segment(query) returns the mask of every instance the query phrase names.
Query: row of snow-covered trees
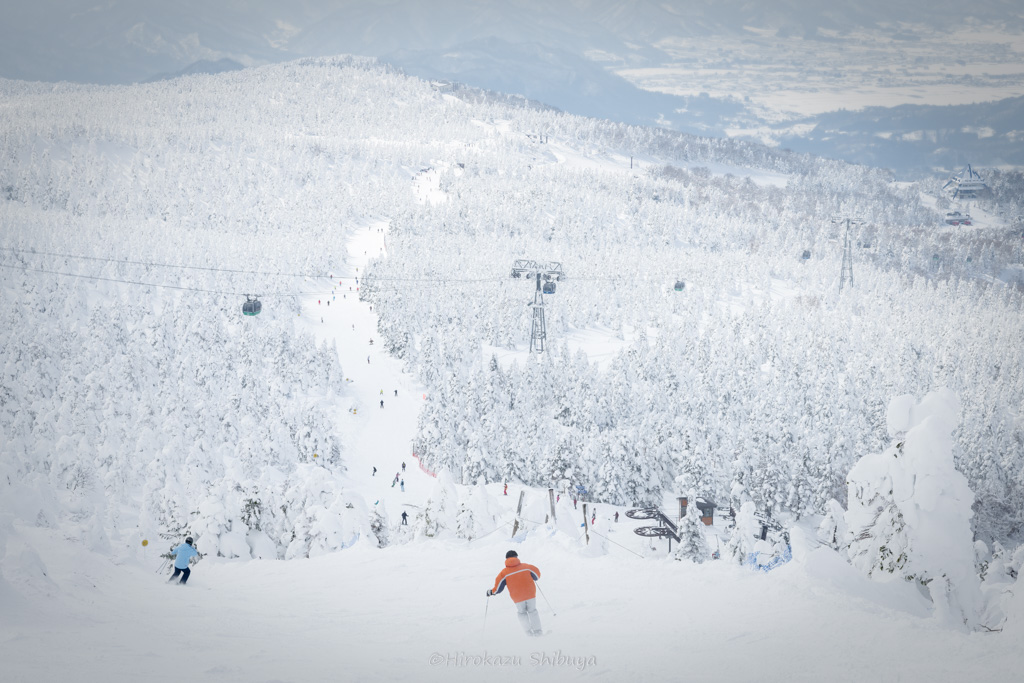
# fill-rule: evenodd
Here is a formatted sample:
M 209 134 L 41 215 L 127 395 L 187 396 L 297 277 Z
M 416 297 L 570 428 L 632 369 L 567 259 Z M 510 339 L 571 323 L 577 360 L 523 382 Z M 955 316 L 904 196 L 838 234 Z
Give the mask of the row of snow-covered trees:
M 503 155 L 499 166 L 454 165 L 440 170 L 442 197 L 393 217 L 388 258 L 371 270 L 364 293 L 377 304 L 386 341 L 433 388 L 416 448 L 431 465 L 450 467 L 472 482 L 480 474 L 547 485 L 567 478 L 586 485 L 597 498 L 634 503 L 693 485 L 724 500 L 737 482 L 764 507 L 803 513 L 822 512 L 829 498 L 845 496 L 845 474 L 860 455 L 877 446 L 883 430 L 881 410 L 889 395 L 949 384 L 966 399 L 957 459 L 979 496 L 978 530 L 984 535 L 1004 536 L 1021 530 L 1024 481 L 1019 475 L 1024 434 L 1020 410 L 1024 389 L 1018 342 L 1024 327 L 1019 294 L 976 281 L 980 266 L 997 273 L 1002 263 L 970 264 L 971 235 L 962 244 L 933 229 L 937 216 L 920 204 L 916 188 L 893 188 L 880 172 L 828 162 L 808 164 L 783 187 L 683 167 L 686 157 L 638 175 L 550 162 L 572 144 L 557 136 L 556 144 L 516 141 L 529 156 Z M 554 353 L 505 368 L 490 360 L 486 348 L 525 348 L 530 330 L 532 287 L 506 278 L 513 258 L 560 261 L 569 277 L 548 300 L 547 320 Z M 603 369 L 560 347 L 558 340 L 586 328 L 604 328 L 623 339 L 635 327 L 638 338 Z M 856 287 L 835 298 L 841 239 L 836 214 L 872 219 L 854 234 Z M 596 130 L 583 146 L 607 139 L 614 124 L 590 124 Z M 677 276 L 688 282 L 684 294 L 670 291 Z M 546 113 L 529 112 L 539 129 Z M 807 262 L 798 258 L 805 247 L 813 254 Z
M 56 524 L 62 516 L 99 517 L 101 527 L 118 540 L 190 531 L 203 539 L 205 551 L 248 556 L 247 534 L 262 531 L 283 554 L 304 556 L 319 545 L 333 546 L 323 533 L 305 533 L 317 504 L 334 505 L 332 473 L 343 471 L 343 445 L 325 405 L 344 385 L 336 353 L 332 347 L 317 348 L 309 336 L 297 336 L 270 320 L 241 318 L 236 302 L 216 302 L 198 294 L 165 295 L 104 283 L 83 287 L 43 273 L 7 273 L 2 283 L 6 305 L 0 313 L 4 353 L 0 378 L 0 410 L 5 474 L 24 485 L 58 491 L 56 502 L 23 513 L 44 516 Z
M 301 557 L 337 549 L 370 532 L 368 509 L 341 486 L 345 447 L 336 407 L 344 384 L 336 350 L 294 330 L 298 292 L 331 287 L 326 275 L 344 269 L 342 234 L 352 218 L 389 209 L 397 181 L 410 177 L 401 167 L 420 155 L 412 142 L 383 163 L 359 131 L 389 125 L 362 96 L 382 81 L 400 89 L 409 81 L 361 59 L 252 72 L 242 79 L 204 77 L 126 88 L 0 82 L 6 106 L 0 116 L 0 299 L 0 465 L 5 485 L 0 510 L 30 523 L 58 525 L 95 543 L 137 546 L 141 536 L 154 543 L 191 531 L 206 554 Z M 240 308 L 246 293 L 263 295 L 264 312 L 257 318 L 243 318 Z M 412 87 L 418 97 L 433 98 L 423 87 Z
M 654 339 L 642 335 L 603 370 L 559 344 L 543 356 L 529 355 L 525 364 L 505 367 L 472 354 L 447 358 L 439 350 L 453 338 L 425 332 L 415 357 L 434 390 L 423 412 L 417 450 L 428 462 L 461 471 L 466 480 L 515 478 L 541 486 L 567 479 L 585 484 L 596 498 L 622 504 L 660 500 L 661 492 L 696 488 L 726 501 L 734 483 L 742 484 L 762 507 L 805 513 L 822 512 L 829 498 L 845 498 L 845 475 L 858 457 L 880 446 L 884 398 L 908 386 L 923 391 L 939 382 L 957 387 L 964 396 L 964 423 L 958 433 L 959 463 L 979 497 L 979 513 L 989 534 L 1004 535 L 1020 524 L 1021 483 L 1015 474 L 1024 463 L 1018 414 L 1021 369 L 1014 339 L 1020 329 L 994 324 L 965 325 L 957 336 L 945 333 L 950 320 L 972 320 L 978 303 L 989 299 L 969 285 L 935 287 L 921 281 L 901 289 L 880 279 L 876 287 L 827 306 L 798 300 L 762 303 L 739 315 L 707 306 L 701 331 L 692 329 L 688 321 L 663 325 Z M 878 300 L 890 295 L 891 307 Z

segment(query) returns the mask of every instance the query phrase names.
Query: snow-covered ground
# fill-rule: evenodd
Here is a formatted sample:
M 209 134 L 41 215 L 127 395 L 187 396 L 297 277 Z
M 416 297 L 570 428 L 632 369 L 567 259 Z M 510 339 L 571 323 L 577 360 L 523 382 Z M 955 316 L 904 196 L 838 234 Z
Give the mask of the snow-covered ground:
M 317 558 L 290 561 L 205 559 L 195 565 L 188 587 L 165 584 L 161 542 L 153 543 L 127 558 L 92 553 L 55 530 L 16 524 L 7 544 L 8 566 L 21 568 L 9 588 L 0 583 L 0 651 L 5 681 L 240 681 L 546 680 L 659 681 L 712 679 L 722 681 L 955 681 L 982 676 L 987 680 L 1014 680 L 1024 667 L 1019 641 L 1024 612 L 1019 598 L 1003 633 L 962 633 L 929 618 L 931 603 L 909 583 L 873 583 L 799 529 L 793 538 L 794 560 L 766 575 L 720 561 L 695 564 L 668 559 L 663 540 L 656 545 L 631 533 L 632 520 L 610 521 L 617 508 L 601 505 L 589 547 L 582 539 L 582 511 L 561 495 L 557 525 L 530 518 L 546 508 L 546 491 L 526 489 L 528 534 L 510 538 L 520 487 L 491 483 L 487 492 L 504 512 L 494 530 L 475 540 L 420 540 L 379 549 L 366 542 Z M 368 343 L 375 330 L 374 314 L 345 283 L 329 294 L 312 291 L 296 324 L 336 343 L 351 393 L 338 409 L 352 409 L 347 484 L 370 504 L 384 505 L 396 526 L 401 512 L 422 506 L 437 482 L 411 458 L 410 444 L 424 390 L 402 374 L 399 363 Z M 546 635 L 538 640 L 525 637 L 507 596 L 485 597 L 510 547 L 541 570 L 539 606 Z M 386 223 L 352 225 L 345 236 L 351 266 L 360 269 L 385 246 Z M 390 484 L 405 460 L 405 492 Z
M 5 595 L 0 645 L 5 681 L 223 681 L 227 682 L 548 680 L 657 681 L 708 679 L 723 681 L 910 681 L 1017 680 L 1024 662 L 1019 650 L 1019 621 L 1000 634 L 952 632 L 927 619 L 926 600 L 905 584 L 873 584 L 828 550 L 814 550 L 768 575 L 718 563 L 695 565 L 664 559 L 642 559 L 614 547 L 608 556 L 590 558 L 556 540 L 539 537 L 518 544 L 499 533 L 475 542 L 422 542 L 379 550 L 362 545 L 336 554 L 301 561 L 201 561 L 186 588 L 162 584 L 164 576 L 152 573 L 158 559 L 119 564 L 66 543 L 54 532 L 36 529 L 22 531 L 49 568 L 49 592 L 20 600 Z M 523 635 L 507 596 L 485 597 L 509 547 L 542 570 L 539 610 L 547 636 L 532 640 Z

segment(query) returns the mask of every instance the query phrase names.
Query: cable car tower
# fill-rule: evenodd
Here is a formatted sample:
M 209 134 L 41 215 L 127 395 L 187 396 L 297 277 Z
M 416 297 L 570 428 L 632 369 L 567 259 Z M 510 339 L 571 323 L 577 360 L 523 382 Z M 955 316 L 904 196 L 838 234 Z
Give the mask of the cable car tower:
M 533 310 L 533 317 L 531 327 L 530 352 L 543 352 L 546 338 L 546 329 L 543 294 L 554 294 L 556 290 L 556 282 L 563 281 L 566 277 L 560 263 L 554 262 L 542 263 L 518 258 L 514 263 L 510 277 L 514 279 L 534 279 L 537 283 L 533 302 L 529 304 Z
M 845 227 L 843 245 L 843 252 L 839 288 L 840 295 L 847 280 L 852 288 L 854 282 L 852 264 L 852 242 L 850 236 L 850 229 L 851 225 L 861 225 L 865 222 L 859 219 L 843 218 L 832 218 L 832 224 L 845 223 Z

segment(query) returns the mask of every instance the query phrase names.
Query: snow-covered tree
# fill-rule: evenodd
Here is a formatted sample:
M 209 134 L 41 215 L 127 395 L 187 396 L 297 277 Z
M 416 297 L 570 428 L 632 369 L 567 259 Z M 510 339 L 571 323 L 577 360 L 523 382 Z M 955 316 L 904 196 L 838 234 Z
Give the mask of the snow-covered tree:
M 701 519 L 701 513 L 696 504 L 696 492 L 691 489 L 688 494 L 688 511 L 679 522 L 678 528 L 679 542 L 672 554 L 676 560 L 689 560 L 696 563 L 703 563 L 711 558 L 711 551 L 707 538 L 706 526 Z
M 885 451 L 864 456 L 849 473 L 849 509 L 844 517 L 852 535 L 849 551 L 852 564 L 874 580 L 913 580 L 927 587 L 934 603 L 936 617 L 957 624 L 973 626 L 978 618 L 980 594 L 970 522 L 974 498 L 963 475 L 954 466 L 952 433 L 959 421 L 960 403 L 953 391 L 943 387 L 926 395 L 919 403 L 911 395 L 898 396 L 889 403 L 887 421 L 892 443 Z
M 843 550 L 850 544 L 847 524 L 845 518 L 845 511 L 836 499 L 830 499 L 827 504 L 825 517 L 819 525 L 817 531 L 817 537 L 819 541 L 837 550 Z
M 495 500 L 487 491 L 481 478 L 475 487 L 468 490 L 467 495 L 459 500 L 455 523 L 456 536 L 471 541 L 493 531 L 497 525 L 501 510 Z
M 736 515 L 736 523 L 722 551 L 723 558 L 731 558 L 736 564 L 746 564 L 750 555 L 754 550 L 760 536 L 761 524 L 755 516 L 756 508 L 754 502 L 748 501 L 742 504 Z
M 423 507 L 415 517 L 415 527 L 417 534 L 432 538 L 439 536 L 446 531 L 456 530 L 459 510 L 459 495 L 450 471 L 442 468 L 437 474 L 437 479 L 433 490 Z
M 391 542 L 391 524 L 387 516 L 386 507 L 384 501 L 379 501 L 374 507 L 371 514 L 370 525 L 370 529 L 377 541 L 378 547 L 387 547 Z

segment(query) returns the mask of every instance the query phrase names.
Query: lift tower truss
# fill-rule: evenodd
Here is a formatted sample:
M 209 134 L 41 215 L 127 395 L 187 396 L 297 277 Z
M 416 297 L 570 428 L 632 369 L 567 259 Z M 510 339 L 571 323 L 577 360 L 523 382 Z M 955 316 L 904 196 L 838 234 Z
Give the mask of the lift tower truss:
M 510 277 L 514 279 L 530 279 L 535 280 L 536 284 L 534 299 L 529 305 L 533 310 L 531 327 L 530 352 L 541 352 L 545 351 L 546 333 L 546 327 L 543 294 L 554 294 L 556 290 L 556 283 L 564 280 L 566 276 L 559 262 L 539 262 L 523 259 L 518 259 L 514 261 Z
M 847 282 L 851 288 L 854 282 L 852 264 L 853 260 L 852 247 L 852 242 L 850 234 L 851 225 L 863 225 L 864 221 L 859 219 L 851 218 L 832 218 L 832 224 L 845 223 L 843 243 L 843 251 L 841 269 L 839 287 L 840 294 Z

